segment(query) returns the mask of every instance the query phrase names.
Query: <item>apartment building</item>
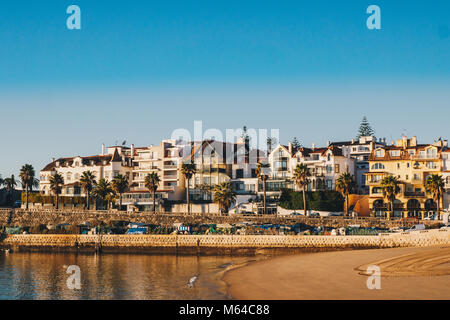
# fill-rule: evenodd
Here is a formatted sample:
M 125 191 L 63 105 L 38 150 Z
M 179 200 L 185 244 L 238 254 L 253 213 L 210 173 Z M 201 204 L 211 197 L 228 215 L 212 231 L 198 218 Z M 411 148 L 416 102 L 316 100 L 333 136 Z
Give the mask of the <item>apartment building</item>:
M 83 191 L 79 182 L 81 176 L 84 171 L 91 171 L 95 176 L 97 180 L 104 178 L 110 181 L 119 174 L 128 177 L 131 183 L 132 163 L 132 159 L 130 155 L 130 148 L 119 146 L 108 147 L 106 152 L 103 144 L 101 154 L 92 156 L 83 157 L 79 156 L 66 158 L 53 159 L 45 168 L 40 171 L 40 184 L 39 189 L 42 194 L 51 195 L 50 186 L 50 177 L 58 172 L 64 178 L 64 184 L 62 191 L 62 196 L 86 196 Z
M 352 139 L 351 141 L 335 142 L 329 142 L 328 145 L 329 147 L 333 146 L 341 148 L 346 147 L 350 150 L 350 157 L 355 159 L 355 173 L 354 177 L 356 185 L 356 189 L 355 192 L 359 194 L 369 194 L 369 187 L 366 182 L 366 173 L 369 172 L 369 164 L 368 160 L 371 153 L 375 148 L 382 147 L 386 145 L 386 139 L 384 138 L 378 140 L 373 136 L 362 136 L 358 139 Z
M 180 171 L 185 145 L 174 140 L 163 140 L 159 145 L 146 147 L 141 147 L 135 148 L 132 144 L 131 151 L 133 161 L 130 191 L 123 194 L 123 204 L 136 210 L 145 211 L 149 211 L 153 210 L 153 200 L 152 195 L 145 186 L 145 177 L 152 172 L 156 172 L 160 178 L 160 181 L 156 196 L 155 203 L 159 210 L 165 200 L 180 200 L 184 198 L 185 183 L 184 178 Z
M 194 199 L 211 200 L 211 193 L 206 191 L 215 185 L 224 182 L 230 182 L 232 187 L 238 195 L 255 195 L 258 191 L 258 182 L 256 172 L 258 161 L 265 159 L 265 155 L 261 150 L 250 148 L 248 141 L 246 142 L 242 139 L 238 139 L 237 143 L 232 143 L 209 140 L 204 141 L 194 144 L 191 158 L 187 157 L 186 160 L 191 160 L 195 163 L 197 171 L 190 183 L 191 194 Z
M 298 164 L 306 164 L 311 174 L 307 188 L 308 191 L 330 190 L 334 190 L 336 186 L 336 181 L 342 173 L 347 172 L 353 175 L 355 174 L 355 159 L 351 158 L 349 148 L 344 146 L 344 147 L 331 146 L 323 148 L 307 148 L 303 147 L 295 151 L 291 143 L 287 146 L 279 145 L 270 153 L 268 160 L 272 171 L 269 181 L 267 182 L 268 190 L 276 192 L 283 188 L 288 188 L 297 189 L 292 180 L 294 171 Z
M 424 184 L 429 174 L 441 174 L 448 164 L 447 160 L 443 161 L 443 155 L 447 150 L 447 141 L 438 141 L 432 144 L 418 144 L 416 136 L 409 139 L 404 135 L 401 139 L 397 140 L 395 145 L 380 147 L 374 149 L 371 153 L 369 160 L 370 171 L 366 173 L 370 190 L 369 205 L 372 215 L 376 216 L 385 217 L 390 215 L 389 203 L 384 198 L 381 183 L 382 179 L 389 175 L 397 177 L 400 181 L 400 191 L 397 195 L 394 205 L 394 218 L 408 217 L 429 218 L 435 218 L 437 205 L 432 198 L 432 196 L 426 192 Z M 443 209 L 443 202 L 439 205 Z

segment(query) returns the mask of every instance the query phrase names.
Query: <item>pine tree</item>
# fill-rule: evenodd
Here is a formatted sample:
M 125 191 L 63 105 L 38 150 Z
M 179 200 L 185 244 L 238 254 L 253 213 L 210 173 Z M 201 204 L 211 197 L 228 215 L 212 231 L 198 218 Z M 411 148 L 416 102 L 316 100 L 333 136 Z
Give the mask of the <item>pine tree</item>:
M 301 148 L 302 145 L 301 144 L 297 138 L 298 137 L 294 137 L 292 143 L 291 141 L 292 145 L 292 146 L 294 150 L 299 150 L 297 149 Z
M 363 136 L 372 136 L 375 132 L 370 125 L 366 117 L 367 116 L 364 116 L 360 125 L 358 132 L 357 139 L 358 139 Z

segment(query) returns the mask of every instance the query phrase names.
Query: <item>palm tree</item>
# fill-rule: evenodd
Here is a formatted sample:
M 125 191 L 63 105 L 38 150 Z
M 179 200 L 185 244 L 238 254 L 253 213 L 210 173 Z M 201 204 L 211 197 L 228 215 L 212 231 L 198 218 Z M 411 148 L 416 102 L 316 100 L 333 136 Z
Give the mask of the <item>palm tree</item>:
M 209 200 L 207 201 L 211 201 L 211 195 L 214 188 L 211 184 L 209 184 L 205 183 L 198 186 L 198 187 L 203 193 L 208 195 L 208 199 Z M 209 211 L 210 205 L 209 207 L 209 202 L 208 203 L 208 214 L 210 213 Z
M 196 168 L 195 164 L 190 162 L 186 162 L 182 164 L 181 168 L 181 172 L 185 177 L 187 181 L 187 186 L 186 190 L 187 194 L 186 195 L 187 199 L 187 203 L 188 215 L 190 215 L 190 196 L 189 192 L 190 180 L 197 171 Z
M 258 179 L 263 183 L 263 214 L 266 214 L 267 210 L 266 203 L 266 181 L 268 180 L 269 176 L 264 173 L 264 168 L 269 168 L 269 164 L 268 163 L 258 162 L 256 170 L 256 174 Z
M 445 183 L 443 177 L 440 175 L 436 174 L 432 174 L 427 177 L 427 178 L 425 182 L 425 186 L 426 190 L 432 194 L 433 198 L 433 199 L 437 204 L 437 215 L 440 220 L 440 201 L 444 193 L 444 187 Z
M 0 177 L 0 189 L 4 184 L 4 179 Z
M 119 206 L 120 204 L 119 210 L 121 210 L 122 206 L 122 194 L 127 190 L 129 186 L 129 183 L 128 178 L 121 174 L 119 174 L 112 180 L 111 185 L 112 189 L 116 192 L 115 193 L 119 194 Z
M 62 191 L 62 187 L 64 184 L 64 180 L 61 174 L 57 173 L 55 173 L 55 174 L 51 176 L 49 181 L 50 183 L 50 190 L 55 194 L 56 198 L 56 210 L 60 209 L 59 208 L 59 193 L 60 195 Z
M 32 165 L 28 164 L 24 164 L 26 165 L 23 165 L 20 171 L 19 176 L 21 180 L 21 183 L 26 194 L 26 210 L 28 210 L 29 204 L 29 192 L 35 182 L 35 171 Z
M 86 200 L 87 204 L 86 203 L 88 211 L 89 210 L 90 202 L 90 194 L 96 183 L 95 176 L 93 172 L 89 171 L 84 171 L 81 176 L 80 178 L 80 182 L 83 189 L 87 196 Z
M 11 197 L 14 190 L 17 185 L 17 183 L 15 179 L 14 175 L 10 175 L 12 176 L 9 178 L 5 178 L 3 182 L 8 192 L 9 197 L 9 201 L 12 201 Z
M 145 182 L 145 187 L 152 193 L 153 199 L 153 212 L 156 213 L 156 206 L 155 202 L 156 196 L 156 192 L 158 188 L 159 184 L 161 180 L 157 172 L 152 172 L 146 175 L 144 182 Z
M 229 208 L 236 200 L 236 195 L 234 191 L 232 189 L 230 183 L 226 182 L 224 182 L 214 186 L 213 191 L 213 199 L 218 205 L 221 211 L 223 210 L 223 212 L 227 213 Z
M 111 197 L 114 193 L 114 191 L 111 186 L 111 183 L 106 180 L 107 179 L 101 178 L 95 185 L 92 191 L 92 194 L 97 198 L 103 201 L 103 202 L 107 201 L 108 203 L 108 208 L 109 206 L 109 202 L 112 198 Z
M 342 196 L 346 198 L 346 216 L 348 216 L 349 212 L 349 195 L 352 190 L 353 190 L 355 183 L 353 178 L 351 174 L 347 172 L 346 172 L 342 174 L 341 174 L 339 178 L 337 179 L 336 184 L 336 188 L 342 195 Z
M 293 178 L 294 182 L 298 188 L 302 190 L 303 196 L 304 215 L 306 216 L 307 215 L 306 206 L 306 194 L 305 190 L 307 185 L 309 181 L 309 178 L 311 175 L 310 171 L 306 164 L 300 163 L 302 164 L 298 164 L 293 173 Z
M 400 182 L 397 177 L 391 176 L 393 175 L 388 175 L 381 180 L 381 185 L 383 192 L 383 196 L 390 202 L 392 217 L 394 214 L 394 202 L 396 198 L 396 195 L 400 192 L 400 188 L 399 186 Z M 388 211 L 387 219 L 390 219 L 390 215 Z

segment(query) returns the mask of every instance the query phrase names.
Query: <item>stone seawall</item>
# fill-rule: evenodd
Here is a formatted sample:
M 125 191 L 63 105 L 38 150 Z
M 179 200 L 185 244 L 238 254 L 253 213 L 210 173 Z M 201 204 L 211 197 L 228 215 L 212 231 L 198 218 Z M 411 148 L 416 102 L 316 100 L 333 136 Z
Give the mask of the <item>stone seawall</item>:
M 450 228 L 437 230 L 426 230 L 407 233 L 383 234 L 376 236 L 290 236 L 240 235 L 7 235 L 0 244 L 0 248 L 11 249 L 16 252 L 26 251 L 71 252 L 135 253 L 211 255 L 215 254 L 240 255 L 253 255 L 263 253 L 290 253 L 306 251 L 382 248 L 435 246 L 440 245 L 450 245 Z
M 368 218 L 320 217 L 314 218 L 301 216 L 277 217 L 273 215 L 261 215 L 249 216 L 235 215 L 225 216 L 210 214 L 180 214 L 160 213 L 156 214 L 148 212 L 143 212 L 133 213 L 113 211 L 109 212 L 99 211 L 65 210 L 29 210 L 29 211 L 18 209 L 14 210 L 4 209 L 0 209 L 0 226 L 13 226 L 28 227 L 51 224 L 54 225 L 66 223 L 75 225 L 83 223 L 87 221 L 93 226 L 98 225 L 102 222 L 108 225 L 112 222 L 117 221 L 126 221 L 146 223 L 170 227 L 175 223 L 206 224 L 236 223 L 246 221 L 265 224 L 285 224 L 292 225 L 297 223 L 301 223 L 313 226 L 323 226 L 335 228 L 358 224 L 362 227 L 375 227 L 380 228 L 403 227 L 412 227 L 418 220 L 386 220 L 378 218 Z M 440 221 L 420 221 L 426 225 L 433 225 L 440 224 Z

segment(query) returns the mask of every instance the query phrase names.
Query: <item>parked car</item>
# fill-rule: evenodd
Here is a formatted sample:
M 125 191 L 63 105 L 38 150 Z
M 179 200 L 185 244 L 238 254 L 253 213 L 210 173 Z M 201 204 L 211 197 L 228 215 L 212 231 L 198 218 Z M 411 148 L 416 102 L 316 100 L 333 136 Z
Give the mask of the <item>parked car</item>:
M 312 217 L 320 217 L 320 214 L 317 212 L 312 212 L 312 214 L 311 212 L 309 216 Z
M 339 212 L 330 212 L 328 216 L 343 216 L 343 213 Z
M 297 212 L 293 212 L 289 215 L 296 216 L 300 216 L 304 214 Z

